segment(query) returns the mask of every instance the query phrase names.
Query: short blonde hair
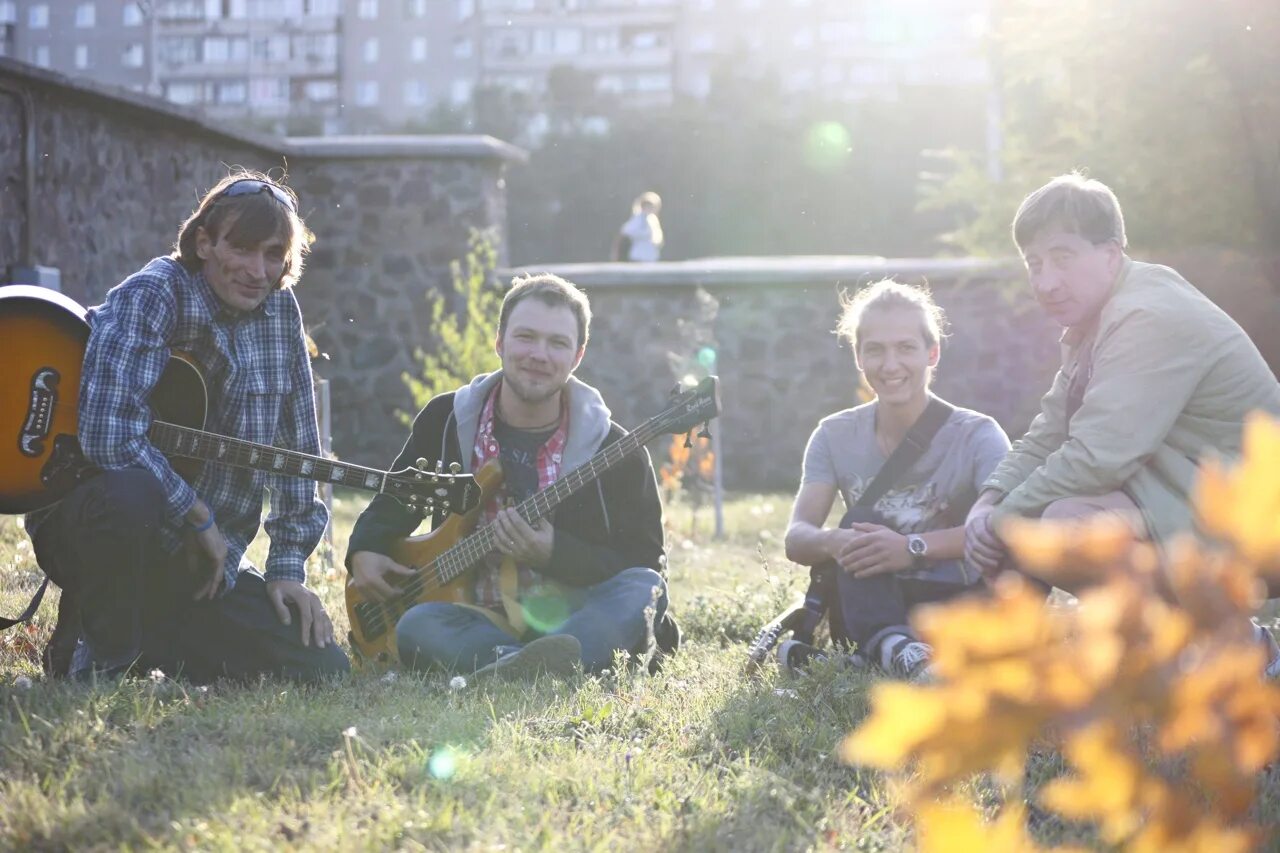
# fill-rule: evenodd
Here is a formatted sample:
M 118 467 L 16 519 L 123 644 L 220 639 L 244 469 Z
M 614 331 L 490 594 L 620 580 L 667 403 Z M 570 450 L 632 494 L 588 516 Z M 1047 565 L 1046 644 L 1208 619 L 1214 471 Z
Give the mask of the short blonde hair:
M 947 323 L 943 310 L 934 300 L 928 288 L 922 285 L 907 284 L 888 278 L 873 283 L 861 289 L 852 297 L 842 293 L 841 300 L 842 311 L 836 329 L 837 335 L 849 342 L 855 354 L 867 312 L 874 309 L 884 309 L 904 307 L 920 312 L 922 337 L 928 347 L 938 345 L 944 336 Z
M 638 196 L 634 201 L 632 208 L 633 214 L 640 213 L 642 205 L 647 204 L 653 208 L 655 214 L 661 211 L 662 202 L 660 196 L 655 192 L 651 191 L 647 191 Z
M 1124 221 L 1119 201 L 1112 190 L 1100 181 L 1088 178 L 1077 171 L 1056 177 L 1027 196 L 1020 205 L 1012 224 L 1013 239 L 1019 250 L 1025 252 L 1027 245 L 1047 228 L 1056 227 L 1077 235 L 1096 245 L 1114 240 L 1123 250 L 1127 245 Z

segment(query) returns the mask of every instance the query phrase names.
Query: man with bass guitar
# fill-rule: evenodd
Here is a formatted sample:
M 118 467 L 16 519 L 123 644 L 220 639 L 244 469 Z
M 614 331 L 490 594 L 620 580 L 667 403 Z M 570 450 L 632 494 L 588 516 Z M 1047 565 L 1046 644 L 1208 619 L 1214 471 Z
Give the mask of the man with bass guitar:
M 460 580 L 458 593 L 416 603 L 399 613 L 392 604 L 422 582 L 422 570 L 393 559 L 421 517 L 395 501 L 376 496 L 356 523 L 350 541 L 348 602 L 358 634 L 361 608 L 351 608 L 352 597 L 388 603 L 400 662 L 414 668 L 510 676 L 599 670 L 611 665 L 616 651 L 635 652 L 645 647 L 651 625 L 667 628 L 662 509 L 652 466 L 644 447 L 612 421 L 599 391 L 571 376 L 584 356 L 591 314 L 586 294 L 560 277 L 545 274 L 517 280 L 504 299 L 495 343 L 502 369 L 432 399 L 417 417 L 396 465 L 422 460 L 475 473 L 484 493 L 479 532 L 449 548 L 475 564 Z M 500 467 L 500 485 L 486 490 L 486 471 Z M 597 477 L 587 477 L 597 466 L 608 467 Z M 574 491 L 559 489 L 575 479 Z
M 272 674 L 307 681 L 349 671 L 348 658 L 334 641 L 332 624 L 317 596 L 305 586 L 304 563 L 326 528 L 327 512 L 310 480 L 211 464 L 189 483 L 147 437 L 154 414 L 148 400 L 172 354 L 186 353 L 202 366 L 208 396 L 207 429 L 220 435 L 312 454 L 320 453 L 309 360 L 299 307 L 291 289 L 301 273 L 308 240 L 293 191 L 263 174 L 237 171 L 213 186 L 181 227 L 174 253 L 151 261 L 108 293 L 105 303 L 89 312 L 90 333 L 81 376 L 78 438 L 85 459 L 101 470 L 51 507 L 28 514 L 26 524 L 40 566 L 63 590 L 63 603 L 53 648 L 74 649 L 69 664 L 56 653 L 53 668 L 79 676 L 122 673 L 131 667 L 158 668 L 200 681 Z M 272 510 L 264 525 L 271 540 L 265 575 L 241 570 L 241 558 L 260 526 L 264 488 L 270 490 Z

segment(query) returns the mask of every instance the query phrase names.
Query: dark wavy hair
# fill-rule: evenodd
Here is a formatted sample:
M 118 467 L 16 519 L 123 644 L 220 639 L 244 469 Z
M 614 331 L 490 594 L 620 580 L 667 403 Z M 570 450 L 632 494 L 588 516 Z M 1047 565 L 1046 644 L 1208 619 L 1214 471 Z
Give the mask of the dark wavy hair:
M 304 258 L 314 238 L 297 213 L 297 197 L 291 188 L 261 172 L 245 169 L 237 169 L 226 176 L 206 193 L 195 210 L 181 225 L 172 256 L 191 272 L 202 270 L 203 262 L 196 250 L 198 228 L 203 227 L 214 241 L 226 239 L 236 246 L 253 246 L 278 235 L 285 243 L 285 267 L 275 288 L 292 287 L 302 274 Z M 228 187 L 241 180 L 258 180 L 276 187 L 292 200 L 294 209 L 289 209 L 270 192 L 260 192 L 231 196 L 223 195 Z

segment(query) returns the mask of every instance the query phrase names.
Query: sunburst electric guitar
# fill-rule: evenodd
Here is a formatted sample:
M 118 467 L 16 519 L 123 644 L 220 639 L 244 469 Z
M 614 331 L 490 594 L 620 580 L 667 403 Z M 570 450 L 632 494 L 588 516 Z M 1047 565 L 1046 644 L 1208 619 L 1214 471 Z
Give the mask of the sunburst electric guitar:
M 400 564 L 414 569 L 416 573 L 401 584 L 397 596 L 381 603 L 366 597 L 348 581 L 345 600 L 350 621 L 352 648 L 364 657 L 385 663 L 396 660 L 395 627 L 401 615 L 413 605 L 427 601 L 470 602 L 473 568 L 497 547 L 492 526 L 476 528 L 482 508 L 503 483 L 500 466 L 495 459 L 481 468 L 476 477 L 482 496 L 476 509 L 448 516 L 439 527 L 428 533 L 398 541 L 389 555 Z M 515 507 L 522 517 L 531 524 L 551 513 L 559 504 L 659 435 L 687 433 L 719 414 L 718 378 L 710 376 L 695 387 L 674 395 L 668 408 L 600 451 L 595 456 Z
M 0 286 L 0 513 L 24 513 L 54 503 L 96 470 L 84 459 L 77 437 L 79 398 L 82 365 L 89 335 L 84 309 L 70 298 L 46 289 L 26 286 Z M 147 439 L 166 456 L 175 457 L 174 470 L 191 482 L 206 461 L 389 494 L 422 513 L 438 508 L 463 513 L 479 505 L 480 490 L 471 475 L 448 474 L 419 467 L 390 472 L 358 466 L 323 457 L 235 439 L 203 430 L 208 407 L 205 384 L 198 365 L 182 354 L 172 356 L 148 401 L 154 416 Z

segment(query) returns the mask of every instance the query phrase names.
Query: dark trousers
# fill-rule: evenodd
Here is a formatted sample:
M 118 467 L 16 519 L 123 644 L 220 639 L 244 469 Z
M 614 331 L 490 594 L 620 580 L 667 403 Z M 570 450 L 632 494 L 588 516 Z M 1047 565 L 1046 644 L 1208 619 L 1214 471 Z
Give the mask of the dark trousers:
M 55 507 L 36 532 L 34 547 L 38 563 L 63 590 L 64 601 L 79 608 L 81 638 L 96 669 L 115 672 L 132 665 L 148 670 L 155 668 L 201 683 L 219 678 L 252 679 L 264 674 L 307 682 L 350 671 L 347 656 L 335 643 L 323 648 L 302 645 L 297 610 L 289 626 L 282 624 L 268 598 L 265 580 L 255 571 L 241 572 L 233 588 L 213 601 L 192 601 L 197 578 L 191 574 L 186 553 L 168 553 L 159 536 L 165 505 L 159 482 L 149 472 L 139 469 L 108 471 L 77 487 Z
M 884 574 L 866 578 L 857 578 L 847 572 L 836 570 L 836 581 L 840 626 L 833 625 L 833 637 L 842 627 L 844 636 L 866 655 L 879 655 L 878 645 L 884 637 L 897 633 L 915 637 L 908 623 L 910 611 L 918 605 L 950 600 L 963 594 L 975 592 L 975 586 L 900 577 L 894 574 Z
M 829 618 L 833 640 L 854 643 L 862 654 L 872 656 L 879 655 L 878 645 L 884 637 L 897 633 L 915 637 L 908 623 L 909 611 L 921 604 L 946 601 L 966 593 L 975 593 L 984 587 L 950 582 L 913 579 L 891 573 L 856 579 L 832 561 L 813 569 L 814 582 L 828 591 L 822 595 L 831 603 Z M 866 522 L 892 526 L 874 510 L 856 505 L 846 512 L 839 525 L 847 529 L 855 522 Z

